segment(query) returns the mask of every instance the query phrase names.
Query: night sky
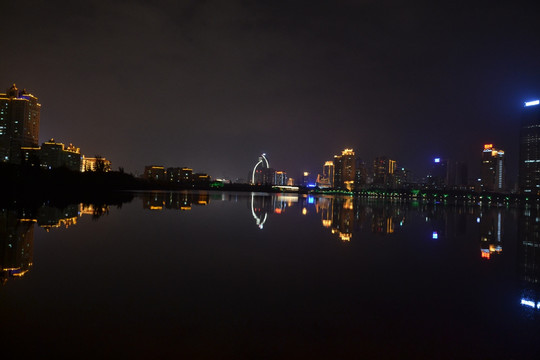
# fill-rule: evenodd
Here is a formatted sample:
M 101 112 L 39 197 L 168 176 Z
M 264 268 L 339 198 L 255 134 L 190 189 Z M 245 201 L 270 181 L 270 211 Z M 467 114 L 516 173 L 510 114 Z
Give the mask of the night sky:
M 261 152 L 266 152 L 271 166 L 298 178 L 301 171 L 321 172 L 322 164 L 346 147 L 354 148 L 358 156 L 370 162 L 377 155 L 387 155 L 422 177 L 435 156 L 468 162 L 470 177 L 478 177 L 482 145 L 489 142 L 506 151 L 510 181 L 517 175 L 519 116 L 524 101 L 540 97 L 540 6 L 534 2 L 344 1 L 132 1 L 27 1 L 2 1 L 0 51 L 0 92 L 14 83 L 37 96 L 42 105 L 40 143 L 50 138 L 78 146 L 86 156 L 102 155 L 112 161 L 114 170 L 120 166 L 135 174 L 141 174 L 145 165 L 187 166 L 215 177 L 246 178 Z

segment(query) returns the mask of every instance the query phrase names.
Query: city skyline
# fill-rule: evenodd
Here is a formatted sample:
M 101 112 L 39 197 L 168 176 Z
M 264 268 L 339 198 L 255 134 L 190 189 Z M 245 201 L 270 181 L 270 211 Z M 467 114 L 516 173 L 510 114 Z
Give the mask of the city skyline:
M 42 4 L 7 3 L 0 19 L 7 29 L 16 29 L 17 36 L 3 36 L 1 45 L 8 55 L 0 58 L 0 82 L 5 88 L 14 83 L 36 95 L 42 104 L 40 142 L 52 138 L 81 147 L 88 154 L 103 154 L 130 173 L 140 174 L 146 165 L 190 166 L 218 178 L 244 178 L 254 156 L 266 152 L 276 167 L 285 170 L 292 178 L 299 178 L 304 170 L 316 175 L 328 157 L 345 148 L 353 148 L 358 156 L 369 161 L 382 155 L 396 160 L 419 176 L 426 174 L 434 156 L 468 163 L 471 177 L 481 174 L 478 148 L 490 142 L 505 150 L 509 184 L 517 180 L 520 117 L 523 103 L 540 97 L 539 41 L 535 36 L 540 30 L 534 14 L 539 6 L 527 1 L 484 7 L 479 4 L 445 5 L 420 2 L 404 5 L 393 3 L 347 3 L 329 4 L 305 3 L 264 5 L 236 2 L 199 4 L 92 2 L 67 6 L 53 1 Z

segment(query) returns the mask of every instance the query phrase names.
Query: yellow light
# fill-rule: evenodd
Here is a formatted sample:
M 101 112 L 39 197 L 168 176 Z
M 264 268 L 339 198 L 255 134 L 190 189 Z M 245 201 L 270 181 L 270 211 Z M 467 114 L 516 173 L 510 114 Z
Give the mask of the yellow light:
M 161 206 L 150 206 L 150 210 L 161 210 L 164 208 Z
M 484 147 L 485 150 L 491 149 L 493 148 L 493 144 L 485 144 Z
M 302 209 L 302 214 L 305 215 L 307 214 L 307 209 L 305 208 Z
M 340 233 L 340 235 L 339 235 L 342 241 L 346 241 L 349 242 L 351 240 L 352 236 L 352 234 Z

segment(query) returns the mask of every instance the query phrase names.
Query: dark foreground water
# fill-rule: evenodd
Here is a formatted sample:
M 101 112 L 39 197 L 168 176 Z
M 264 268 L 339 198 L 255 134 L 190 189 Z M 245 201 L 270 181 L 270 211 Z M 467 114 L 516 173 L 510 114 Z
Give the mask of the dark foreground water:
M 0 288 L 0 355 L 2 359 L 58 357 L 82 358 L 157 359 L 167 358 L 240 359 L 305 359 L 410 358 L 441 359 L 540 359 L 540 218 L 531 210 L 363 200 L 349 198 L 284 195 L 213 193 L 163 193 L 140 194 L 120 208 L 101 205 L 71 205 L 60 209 L 43 206 L 38 209 L 10 208 L 0 210 L 0 262 L 4 284 Z

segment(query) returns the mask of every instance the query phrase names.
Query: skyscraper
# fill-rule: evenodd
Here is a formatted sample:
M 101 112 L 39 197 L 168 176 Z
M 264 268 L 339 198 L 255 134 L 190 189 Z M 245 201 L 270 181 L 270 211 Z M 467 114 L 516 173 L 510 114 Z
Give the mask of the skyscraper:
M 538 195 L 540 194 L 540 100 L 526 102 L 523 109 L 521 121 L 520 136 L 519 163 L 519 190 L 521 193 Z
M 326 161 L 323 167 L 323 171 L 322 174 L 318 174 L 316 182 L 317 186 L 321 188 L 329 188 L 333 187 L 334 175 L 334 165 L 333 161 Z
M 353 149 L 344 149 L 341 156 L 337 155 L 334 156 L 334 187 L 341 189 L 353 190 L 355 174 L 355 154 Z
M 395 184 L 394 178 L 394 174 L 396 167 L 396 161 L 392 160 L 385 156 L 380 157 L 376 157 L 373 162 L 373 184 L 377 186 L 389 188 L 393 188 Z
M 505 190 L 505 162 L 504 151 L 495 149 L 492 144 L 486 144 L 482 153 L 481 176 L 481 184 L 483 190 L 493 192 L 501 192 Z
M 26 90 L 19 91 L 14 83 L 11 88 L 7 89 L 6 94 L 0 94 L 0 161 L 4 162 L 17 163 L 21 163 L 21 147 L 37 147 L 39 138 L 40 106 L 36 97 L 26 92 Z

